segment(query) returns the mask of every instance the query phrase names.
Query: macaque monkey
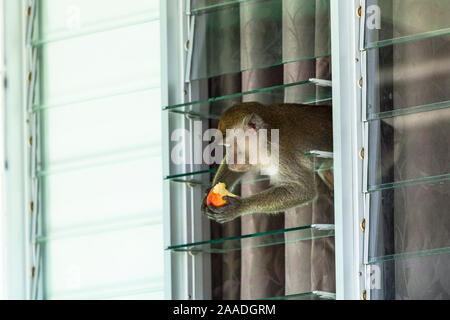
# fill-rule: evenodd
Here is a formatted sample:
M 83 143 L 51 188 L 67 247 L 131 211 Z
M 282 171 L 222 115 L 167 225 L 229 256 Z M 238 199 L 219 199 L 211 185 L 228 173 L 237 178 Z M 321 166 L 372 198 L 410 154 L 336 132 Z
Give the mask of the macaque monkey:
M 231 192 L 246 172 L 263 172 L 270 177 L 271 188 L 247 197 L 223 197 L 227 204 L 218 208 L 206 203 L 207 191 L 202 204 L 202 210 L 208 217 L 221 223 L 227 222 L 246 214 L 257 213 L 275 213 L 310 203 L 317 197 L 313 158 L 304 154 L 312 150 L 332 151 L 332 109 L 328 106 L 313 106 L 297 104 L 279 104 L 265 105 L 255 102 L 249 102 L 236 104 L 227 109 L 222 115 L 218 126 L 227 147 L 226 154 L 214 178 L 213 186 L 220 182 L 226 183 L 227 189 Z M 231 129 L 243 130 L 246 137 L 259 136 L 266 128 L 268 145 L 275 148 L 267 147 L 268 152 L 277 151 L 278 158 L 273 159 L 258 155 L 256 163 L 249 161 L 253 153 L 249 149 L 248 143 L 238 143 L 236 137 L 226 137 Z M 324 176 L 320 176 L 331 189 L 332 187 L 332 175 Z M 278 142 L 276 146 L 271 133 L 271 129 L 278 129 Z M 234 160 L 240 156 L 245 160 L 238 163 Z

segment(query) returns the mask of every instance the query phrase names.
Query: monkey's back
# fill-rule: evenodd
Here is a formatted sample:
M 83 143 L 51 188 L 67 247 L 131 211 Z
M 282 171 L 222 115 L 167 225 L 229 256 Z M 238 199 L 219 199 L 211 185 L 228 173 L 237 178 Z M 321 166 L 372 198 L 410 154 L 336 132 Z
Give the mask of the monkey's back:
M 282 147 L 288 145 L 300 152 L 304 153 L 313 149 L 327 151 L 332 151 L 332 110 L 331 106 L 314 106 L 290 103 L 265 105 L 257 102 L 247 102 L 233 105 L 224 112 L 219 123 L 219 130 L 224 131 L 245 119 L 245 117 L 253 113 L 259 115 L 265 123 L 268 129 L 278 129 L 279 133 L 280 143 Z
M 315 106 L 296 104 L 274 104 L 268 105 L 265 109 L 269 110 L 272 117 L 281 120 L 272 127 L 280 129 L 280 143 L 283 145 L 290 145 L 298 152 L 305 153 L 312 150 L 332 151 L 333 141 L 332 114 L 332 110 L 331 106 Z

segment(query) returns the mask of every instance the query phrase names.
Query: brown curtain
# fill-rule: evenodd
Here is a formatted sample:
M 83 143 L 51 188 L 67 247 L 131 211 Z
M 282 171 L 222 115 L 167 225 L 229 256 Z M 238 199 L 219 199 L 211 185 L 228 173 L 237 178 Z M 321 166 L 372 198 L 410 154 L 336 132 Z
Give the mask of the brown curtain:
M 244 4 L 241 5 L 241 64 L 244 70 L 256 66 L 270 65 L 274 61 L 282 59 L 278 54 L 281 44 L 281 1 L 280 6 L 269 11 L 255 10 L 255 7 Z M 283 245 L 247 249 L 242 253 L 241 262 L 241 299 L 256 299 L 284 295 L 284 272 Z M 281 68 L 269 68 L 248 71 L 243 73 L 242 84 L 242 91 L 248 91 L 274 85 L 282 82 L 283 73 Z M 241 217 L 241 228 L 242 234 L 248 234 L 284 228 L 283 215 L 265 215 L 255 214 Z M 256 183 L 248 183 L 257 177 L 247 175 L 242 188 L 242 196 L 247 196 L 260 192 L 268 187 L 267 181 Z M 260 102 L 268 104 L 276 102 L 274 98 L 267 96 L 267 98 Z M 255 101 L 252 95 L 244 96 L 244 101 Z
M 329 0 L 285 0 L 279 2 L 279 7 L 275 8 L 271 5 L 269 11 L 243 3 L 240 7 L 240 37 L 241 67 L 243 71 L 241 80 L 242 92 L 280 84 L 307 80 L 312 77 L 326 79 L 331 79 L 330 57 L 315 59 L 311 58 L 324 52 L 330 52 L 329 23 Z M 256 299 L 308 292 L 314 290 L 335 292 L 334 257 L 334 237 L 284 245 L 279 245 L 248 249 L 241 251 L 217 255 L 213 255 L 213 299 Z M 333 201 L 333 193 L 317 176 L 315 182 L 320 196 L 314 203 L 276 215 L 258 214 L 247 215 L 237 221 L 219 226 L 212 222 L 212 237 L 246 234 L 310 225 L 314 223 L 332 224 L 334 220 Z M 285 91 L 285 101 L 291 102 L 302 101 L 308 97 L 319 96 L 323 89 L 307 85 Z M 256 176 L 246 176 L 242 184 L 241 195 L 246 196 L 259 192 L 268 187 L 268 181 L 254 183 Z M 277 62 L 298 60 L 299 57 L 307 57 L 311 59 L 263 69 L 251 70 L 255 67 L 272 65 Z M 266 104 L 283 102 L 280 98 L 267 95 L 263 101 L 259 96 L 258 101 Z M 242 101 L 254 101 L 254 95 L 246 95 Z M 220 63 L 227 63 L 225 57 Z
M 283 16 L 283 54 L 286 60 L 290 60 L 294 57 L 313 57 L 322 52 L 330 52 L 329 23 L 329 1 L 296 1 L 284 1 Z M 334 239 L 320 239 L 285 245 L 285 260 L 286 294 L 293 294 L 318 290 L 335 292 L 334 249 Z M 332 224 L 334 220 L 333 194 L 316 175 L 316 187 L 320 196 L 313 204 L 288 210 L 285 215 L 285 227 L 287 228 L 309 225 L 317 223 Z M 286 83 L 300 81 L 314 77 L 331 80 L 331 72 L 330 57 L 312 59 L 284 65 L 284 79 Z M 295 91 L 290 90 L 285 93 L 295 96 L 285 96 L 285 101 L 302 101 L 302 97 L 313 96 L 310 91 L 317 90 L 317 98 L 323 89 L 310 86 L 304 86 Z

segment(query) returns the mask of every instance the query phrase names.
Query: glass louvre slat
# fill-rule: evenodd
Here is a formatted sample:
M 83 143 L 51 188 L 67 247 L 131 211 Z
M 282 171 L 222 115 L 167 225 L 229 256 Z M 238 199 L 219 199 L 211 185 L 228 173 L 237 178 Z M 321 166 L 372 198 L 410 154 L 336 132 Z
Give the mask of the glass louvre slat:
M 430 40 L 424 40 L 394 45 L 393 47 L 381 48 L 367 52 L 367 59 L 372 62 L 367 64 L 367 86 L 370 90 L 367 96 L 367 120 L 373 120 L 448 108 L 450 104 L 450 93 L 447 89 L 450 85 L 450 66 L 445 48 L 450 44 L 450 35 Z M 417 59 L 413 54 L 420 47 L 428 47 L 435 46 L 442 49 L 421 51 L 421 59 Z M 417 88 L 418 92 L 428 92 L 433 93 L 428 95 L 411 94 L 411 90 L 405 88 Z M 394 65 L 391 61 L 394 55 L 396 61 Z M 387 92 L 393 92 L 388 97 Z M 401 53 L 401 59 L 397 58 Z
M 450 106 L 450 100 L 444 101 L 435 103 L 399 109 L 390 111 L 375 113 L 369 115 L 368 121 L 384 119 L 411 114 L 431 111 L 449 108 Z
M 170 246 L 166 249 L 176 252 L 190 252 L 194 253 L 198 252 L 209 253 L 225 253 L 233 251 L 248 249 L 281 244 L 295 243 L 297 242 L 330 237 L 334 236 L 334 225 L 322 225 L 318 224 L 308 226 L 258 233 L 200 242 Z
M 213 168 L 211 169 L 203 170 L 191 172 L 177 174 L 169 175 L 164 178 L 167 180 L 173 180 L 173 179 L 189 177 L 198 175 L 202 175 L 206 174 L 213 173 L 217 172 L 218 169 L 217 168 Z
M 142 282 L 152 282 L 152 285 L 136 285 L 135 287 L 125 286 L 107 287 L 84 291 L 63 293 L 52 297 L 52 299 L 59 300 L 160 300 L 164 299 L 164 284 L 159 282 L 154 281 L 147 279 L 143 279 Z
M 250 1 L 233 1 L 225 3 L 221 1 L 211 6 L 212 2 L 208 2 L 202 10 L 196 9 L 195 4 L 191 14 L 195 14 L 195 22 L 193 38 L 192 59 L 189 80 L 196 80 L 245 71 L 280 65 L 291 62 L 307 60 L 323 57 L 330 56 L 331 48 L 330 44 L 319 50 L 314 51 L 316 39 L 325 39 L 329 42 L 330 30 L 325 28 L 316 31 L 314 22 L 307 24 L 302 24 L 301 28 L 292 31 L 298 38 L 302 37 L 311 42 L 302 43 L 302 48 L 311 48 L 311 50 L 301 50 L 302 54 L 289 55 L 282 50 L 282 30 L 284 20 L 296 19 L 289 14 L 288 1 L 272 0 L 254 0 Z M 316 0 L 302 8 L 302 21 L 313 21 L 319 16 L 323 19 L 330 19 L 328 0 L 324 6 L 316 6 Z M 270 32 L 281 36 L 275 37 L 271 43 L 266 43 L 260 48 L 246 48 L 246 44 L 240 40 L 250 37 L 257 38 L 265 32 Z M 245 58 L 245 54 L 250 55 L 252 50 L 264 51 L 263 58 L 249 61 Z M 244 26 L 241 25 L 240 16 L 252 13 L 252 23 Z M 228 64 L 216 64 L 217 56 L 226 57 Z M 242 53 L 232 48 L 241 48 Z M 303 37 L 302 34 L 313 36 Z
M 404 185 L 395 189 L 386 189 L 373 192 L 370 196 L 370 223 L 369 256 L 368 260 L 371 264 L 385 261 L 407 259 L 424 256 L 450 253 L 450 241 L 448 237 L 448 226 L 446 215 L 449 209 L 450 185 L 450 175 L 446 181 L 433 181 L 426 184 Z M 442 215 L 435 215 L 433 232 L 422 232 L 424 228 L 429 228 L 429 216 L 434 214 L 435 207 L 442 211 Z M 405 241 L 406 236 L 414 234 L 414 238 Z
M 155 17 L 153 13 L 148 13 L 147 17 L 144 14 L 141 18 L 132 17 L 132 19 L 125 19 L 122 21 L 98 26 L 84 29 L 86 30 L 81 31 L 66 33 L 61 33 L 60 35 L 50 36 L 47 38 L 36 40 L 32 40 L 30 44 L 34 47 L 38 47 L 41 46 L 58 41 L 62 41 L 93 34 L 98 33 L 112 31 L 117 29 L 139 25 L 158 20 L 159 17 Z
M 45 167 L 45 169 L 38 169 L 35 178 L 41 178 L 46 177 L 51 175 L 67 173 L 82 170 L 89 169 L 101 166 L 119 164 L 123 164 L 136 161 L 160 157 L 160 146 L 156 145 L 150 145 L 146 146 L 141 146 L 133 148 L 116 150 L 112 152 L 84 157 L 73 158 L 67 161 L 60 161 L 62 162 L 46 165 L 41 163 L 41 167 Z
M 74 292 L 66 292 L 53 296 L 52 299 L 57 300 L 160 300 L 164 299 L 164 285 L 162 282 L 151 279 L 144 279 L 139 282 L 153 283 L 151 284 L 137 284 L 134 286 L 125 285 L 109 286 L 102 288 L 97 288 L 90 290 Z
M 155 86 L 151 87 L 147 86 L 142 86 L 144 87 L 139 87 L 122 90 L 112 91 L 108 92 L 104 92 L 99 95 L 84 96 L 80 97 L 75 97 L 71 100 L 67 100 L 56 104 L 34 104 L 32 107 L 32 112 L 39 112 L 44 110 L 53 109 L 91 102 L 93 102 L 104 99 L 122 96 L 125 95 L 130 95 L 142 93 L 147 91 L 160 90 L 160 86 Z
M 106 32 L 73 39 L 69 41 L 52 43 L 42 47 L 41 52 L 41 80 L 42 86 L 40 94 L 40 105 L 56 105 L 81 100 L 86 98 L 107 95 L 112 92 L 132 90 L 145 87 L 160 87 L 160 65 L 154 62 L 159 60 L 160 51 L 155 49 L 155 44 L 159 44 L 159 21 L 126 28 L 119 29 L 112 32 Z M 147 35 L 146 41 L 142 41 L 142 37 L 137 34 Z M 119 43 L 116 39 L 121 39 Z
M 319 291 L 312 291 L 314 292 L 309 292 L 289 295 L 270 298 L 262 299 L 263 300 L 335 300 L 336 298 L 336 294 L 334 293 Z
M 376 263 L 384 261 L 413 258 L 421 256 L 450 253 L 450 241 L 448 237 L 448 225 L 446 214 L 449 208 L 450 188 L 450 174 L 446 181 L 430 181 L 426 184 L 404 185 L 395 189 L 381 189 L 370 194 L 370 218 L 369 263 Z M 434 224 L 433 232 L 422 232 L 428 228 L 431 220 Z M 404 238 L 414 233 L 414 238 L 405 243 Z M 437 207 L 440 212 L 435 212 Z
M 164 107 L 164 110 L 168 110 L 171 112 L 183 114 L 196 118 L 219 119 L 223 111 L 228 107 L 234 104 L 243 102 L 243 96 L 252 95 L 252 101 L 261 102 L 279 100 L 280 103 L 288 103 L 311 104 L 328 101 L 332 101 L 332 87 L 323 88 L 318 95 L 316 92 L 317 85 L 306 81 L 305 81 L 270 87 L 214 98 L 198 101 L 189 102 L 181 104 Z M 300 98 L 295 94 L 290 94 L 299 90 L 305 93 Z M 285 97 L 296 97 L 287 99 Z
M 212 169 L 198 171 L 180 174 L 177 174 L 170 176 L 165 177 L 165 180 L 169 180 L 175 182 L 185 183 L 195 185 L 202 185 L 203 187 L 207 187 L 211 186 L 212 178 L 217 171 L 217 167 Z M 267 181 L 271 179 L 267 176 L 258 176 L 242 183 L 253 183 L 261 181 Z
M 450 299 L 449 283 L 447 276 L 450 263 L 450 254 L 429 255 L 423 255 L 412 257 L 408 259 L 400 259 L 377 262 L 370 265 L 371 277 L 370 296 L 371 300 L 446 300 Z
M 209 182 L 204 182 L 203 176 L 204 177 L 217 172 L 218 168 L 211 168 L 211 169 L 195 171 L 191 172 L 176 174 L 165 176 L 164 180 L 170 180 L 176 182 L 180 182 L 196 184 L 210 185 L 210 178 L 205 180 Z M 314 171 L 317 172 L 325 171 L 329 170 L 333 170 L 333 157 L 332 153 L 328 152 L 316 151 L 311 151 L 311 152 L 304 154 L 309 157 L 313 157 L 313 163 Z M 257 176 L 256 178 L 246 182 L 249 183 L 253 183 L 259 181 L 263 181 L 271 179 L 267 176 Z
M 210 103 L 217 101 L 228 100 L 230 105 L 235 102 L 233 102 L 232 98 L 239 99 L 235 101 L 240 102 L 240 97 L 250 94 L 254 94 L 270 92 L 281 89 L 286 88 L 290 86 L 304 85 L 308 83 L 307 81 L 301 81 L 303 82 L 298 82 L 290 84 L 281 85 L 263 88 L 255 90 L 243 92 L 233 93 L 233 94 L 216 97 L 212 97 L 207 99 L 201 100 L 190 101 L 183 103 L 166 106 L 163 107 L 163 110 L 172 110 L 177 109 L 184 112 L 184 108 L 197 105 L 197 104 Z
M 436 37 L 448 35 L 450 34 L 450 28 L 445 29 L 427 32 L 422 33 L 409 36 L 401 37 L 394 39 L 390 39 L 382 41 L 371 42 L 367 43 L 365 50 L 380 48 L 409 42 L 422 40 L 431 38 Z
M 41 45 L 49 42 L 67 39 L 96 32 L 121 28 L 132 25 L 159 19 L 159 1 L 136 0 L 132 0 L 125 2 L 121 0 L 81 0 L 77 1 L 69 0 L 42 0 L 38 2 L 39 34 L 36 33 L 32 45 Z
M 150 284 L 154 282 L 159 290 L 163 273 L 163 243 L 162 226 L 144 226 L 131 229 L 78 237 L 74 239 L 61 239 L 46 243 L 46 249 L 45 262 L 48 267 L 45 278 L 47 298 L 74 298 L 85 295 L 89 292 L 98 292 L 102 290 L 106 292 L 111 292 L 118 287 L 126 287 L 133 283 Z M 154 250 L 150 255 L 148 251 L 150 242 L 154 248 L 161 248 L 161 250 Z
M 365 38 L 364 45 L 364 49 L 372 49 L 407 42 L 420 40 L 450 34 L 450 22 L 448 18 L 448 12 L 450 12 L 450 3 L 446 0 L 428 0 L 424 1 L 410 0 L 382 0 L 372 1 L 366 0 L 366 7 L 368 11 L 366 15 Z M 380 15 L 380 24 L 377 28 L 376 23 L 377 15 Z M 408 8 L 408 14 L 404 15 L 403 8 Z M 395 32 L 390 31 L 393 26 Z
M 410 259 L 414 258 L 430 256 L 435 255 L 445 255 L 450 254 L 450 245 L 449 247 L 443 248 L 438 248 L 411 252 L 407 252 L 390 255 L 382 256 L 378 257 L 374 257 L 369 260 L 369 264 L 376 264 L 382 262 L 394 261 L 406 259 Z
M 62 239 L 73 238 L 95 234 L 129 229 L 139 227 L 153 225 L 161 225 L 162 223 L 161 212 L 147 212 L 139 215 L 123 217 L 116 219 L 105 219 L 105 221 L 98 221 L 95 223 L 90 223 L 70 226 L 58 229 L 49 233 L 49 235 L 36 237 L 36 242 L 44 244 L 48 242 Z
M 150 212 L 159 217 L 162 210 L 161 170 L 162 162 L 160 157 L 153 158 L 96 167 L 46 176 L 41 179 L 45 205 L 43 209 L 45 213 L 43 236 L 51 236 L 53 232 L 60 232 L 75 227 L 93 225 L 128 217 Z
M 450 174 L 442 174 L 444 175 L 433 176 L 429 176 L 421 178 L 405 180 L 382 184 L 370 186 L 368 192 L 375 192 L 383 190 L 395 189 L 399 188 L 412 186 L 426 184 L 431 184 L 436 183 L 445 182 L 450 180 Z
M 117 154 L 136 153 L 136 149 L 145 156 L 151 155 L 152 145 L 155 150 L 153 154 L 160 154 L 161 124 L 159 117 L 154 117 L 154 110 L 148 106 L 158 105 L 160 99 L 160 89 L 149 90 L 132 94 L 116 96 L 64 107 L 44 110 L 40 111 L 44 138 L 43 147 L 46 151 L 43 157 L 40 169 L 44 171 L 49 170 L 53 167 L 57 167 L 85 161 L 90 157 L 98 155 L 111 157 Z M 126 128 L 125 132 L 120 128 Z

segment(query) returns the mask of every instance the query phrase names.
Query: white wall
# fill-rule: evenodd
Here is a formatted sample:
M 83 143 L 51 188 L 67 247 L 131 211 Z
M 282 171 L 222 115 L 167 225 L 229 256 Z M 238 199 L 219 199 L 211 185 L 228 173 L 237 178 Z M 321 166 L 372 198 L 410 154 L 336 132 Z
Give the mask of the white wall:
M 5 276 L 5 265 L 4 267 L 5 259 L 5 249 L 5 234 L 4 230 L 5 226 L 4 185 L 3 186 L 4 178 L 4 134 L 4 97 L 3 86 L 0 86 L 0 299 L 6 299 Z M 3 2 L 4 1 L 0 0 L 0 84 L 4 77 L 4 70 L 3 47 Z
M 6 65 L 7 87 L 4 92 L 3 107 L 3 120 L 0 127 L 4 148 L 2 148 L 5 161 L 1 161 L 2 181 L 3 187 L 1 208 L 3 212 L 0 221 L 2 233 L 0 240 L 0 249 L 3 253 L 3 272 L 0 279 L 0 286 L 8 299 L 26 299 L 26 270 L 25 247 L 24 180 L 24 151 L 26 147 L 23 129 L 24 118 L 23 107 L 23 84 L 26 77 L 23 66 L 22 43 L 22 16 L 24 12 L 24 1 L 0 0 L 0 10 L 9 14 L 1 15 L 0 25 L 4 32 L 0 32 L 1 42 L 4 46 L 3 57 L 0 66 Z M 0 84 L 3 91 L 3 80 Z

